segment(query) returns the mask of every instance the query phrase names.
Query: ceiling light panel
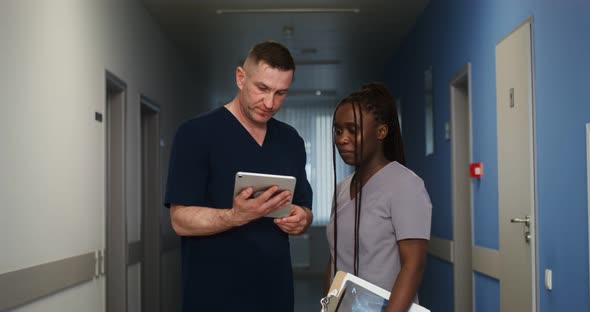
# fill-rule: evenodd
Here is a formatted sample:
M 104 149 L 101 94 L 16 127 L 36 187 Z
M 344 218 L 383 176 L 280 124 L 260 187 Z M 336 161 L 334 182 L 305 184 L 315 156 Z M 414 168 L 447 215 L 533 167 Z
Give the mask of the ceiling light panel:
M 267 9 L 219 9 L 215 12 L 220 15 L 225 14 L 273 14 L 296 13 L 349 13 L 356 14 L 360 13 L 360 9 L 356 8 L 271 8 Z

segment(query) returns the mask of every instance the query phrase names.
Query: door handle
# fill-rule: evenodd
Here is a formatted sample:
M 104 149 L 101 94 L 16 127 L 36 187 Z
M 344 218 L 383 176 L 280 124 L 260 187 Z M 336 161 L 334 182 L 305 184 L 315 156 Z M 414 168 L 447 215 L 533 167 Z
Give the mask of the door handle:
M 512 223 L 524 223 L 527 227 L 530 226 L 530 217 L 528 216 L 527 215 L 525 219 L 514 218 L 509 220 Z
M 525 230 L 524 234 L 525 240 L 528 244 L 529 243 L 531 239 L 530 228 L 530 220 L 531 222 L 530 216 L 526 216 L 524 219 L 516 218 L 510 219 L 510 222 L 513 223 L 517 223 L 524 224 L 525 226 Z

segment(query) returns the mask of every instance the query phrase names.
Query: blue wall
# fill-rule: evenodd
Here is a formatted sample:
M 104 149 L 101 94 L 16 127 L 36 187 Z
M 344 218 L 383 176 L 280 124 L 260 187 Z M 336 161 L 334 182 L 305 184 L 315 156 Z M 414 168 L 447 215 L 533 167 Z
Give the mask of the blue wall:
M 552 1 L 540 0 L 535 2 L 535 53 L 536 103 L 538 178 L 538 218 L 540 231 L 539 272 L 541 277 L 545 267 L 553 270 L 553 290 L 548 292 L 539 284 L 542 311 L 590 310 L 588 267 L 588 233 L 585 124 L 590 122 L 590 98 L 587 92 L 590 88 L 590 36 L 587 32 L 590 28 L 590 1 L 582 0 Z
M 475 311 L 480 312 L 500 312 L 500 290 L 498 281 L 485 275 L 476 272 L 474 275 L 474 298 Z
M 590 310 L 588 267 L 588 234 L 585 123 L 590 122 L 590 98 L 583 92 L 590 89 L 590 19 L 586 18 L 590 10 L 590 1 L 584 0 L 457 0 L 437 1 L 433 0 L 397 54 L 386 68 L 386 78 L 395 94 L 402 99 L 403 130 L 407 151 L 408 165 L 424 178 L 433 202 L 432 235 L 452 240 L 450 172 L 450 143 L 444 139 L 444 124 L 449 118 L 449 78 L 469 61 L 472 66 L 472 81 L 473 161 L 484 162 L 484 178 L 474 183 L 474 241 L 477 246 L 498 249 L 498 212 L 495 65 L 495 45 L 528 17 L 533 17 L 535 82 L 538 219 L 539 302 L 541 311 Z M 425 157 L 424 124 L 423 73 L 431 65 L 433 69 L 435 113 L 435 154 Z M 439 291 L 445 291 L 452 281 L 441 284 L 437 277 L 448 273 L 438 265 L 428 270 L 423 286 L 430 290 L 423 296 L 437 296 Z M 476 276 L 477 298 L 489 293 L 493 299 L 498 290 L 497 281 Z M 553 270 L 553 291 L 545 291 L 543 278 L 546 267 Z M 437 298 L 421 298 L 426 302 L 438 302 Z M 446 308 L 436 311 L 452 311 Z
M 419 303 L 433 311 L 453 311 L 454 306 L 453 299 L 454 294 L 453 283 L 453 272 L 452 265 L 445 261 L 435 257 L 429 256 L 427 260 L 427 265 L 426 270 L 424 273 L 424 281 L 419 292 Z M 441 287 L 441 285 L 445 285 L 445 287 Z

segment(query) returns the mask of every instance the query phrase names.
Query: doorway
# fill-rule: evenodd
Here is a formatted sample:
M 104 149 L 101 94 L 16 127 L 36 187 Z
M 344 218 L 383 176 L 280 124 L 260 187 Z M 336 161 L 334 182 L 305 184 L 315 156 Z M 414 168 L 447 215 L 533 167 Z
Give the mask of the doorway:
M 161 210 L 160 187 L 160 138 L 159 119 L 160 107 L 146 97 L 140 96 L 141 108 L 141 179 L 142 183 L 141 190 L 141 239 L 143 243 L 143 253 L 141 267 L 141 311 L 148 312 L 155 312 L 160 311 L 160 217 Z
M 126 126 L 126 84 L 114 75 L 107 71 L 106 78 L 105 128 L 106 132 L 106 241 L 105 263 L 106 285 L 106 312 L 127 311 L 127 238 L 126 215 L 126 190 L 125 186 L 126 158 L 125 144 Z
M 451 156 L 452 202 L 453 219 L 454 261 L 454 310 L 458 312 L 473 311 L 473 297 L 472 234 L 472 194 L 471 181 L 469 175 L 469 163 L 471 163 L 471 91 L 470 87 L 471 65 L 467 64 L 451 78 L 450 83 Z

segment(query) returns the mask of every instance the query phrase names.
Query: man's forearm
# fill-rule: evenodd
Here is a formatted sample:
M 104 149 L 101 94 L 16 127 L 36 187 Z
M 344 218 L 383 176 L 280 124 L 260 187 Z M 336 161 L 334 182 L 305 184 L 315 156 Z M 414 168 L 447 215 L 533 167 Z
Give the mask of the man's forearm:
M 232 221 L 230 209 L 217 209 L 205 207 L 191 206 L 183 206 L 173 205 L 170 209 L 170 215 L 173 228 L 178 235 L 183 236 L 205 236 L 220 233 L 239 225 Z

